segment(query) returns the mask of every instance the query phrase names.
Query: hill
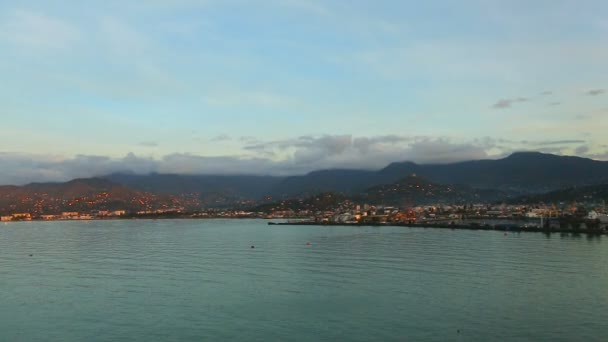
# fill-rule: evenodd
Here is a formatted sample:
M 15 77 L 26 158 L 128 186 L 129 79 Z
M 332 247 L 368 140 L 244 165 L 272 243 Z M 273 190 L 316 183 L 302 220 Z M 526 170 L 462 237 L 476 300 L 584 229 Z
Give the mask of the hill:
M 431 182 L 421 177 L 415 176 L 408 176 L 394 183 L 390 184 L 375 186 L 368 189 L 360 196 L 360 200 L 367 203 L 392 205 L 400 207 L 407 206 L 442 203 L 451 204 L 463 204 L 470 203 L 491 202 L 504 199 L 508 196 L 504 192 L 493 190 L 479 190 L 468 186 L 458 185 L 444 185 Z
M 223 205 L 270 196 L 275 198 L 306 197 L 325 192 L 343 193 L 352 195 L 360 193 L 373 186 L 397 182 L 408 175 L 415 174 L 436 184 L 457 184 L 478 189 L 496 189 L 512 195 L 528 193 L 540 193 L 568 187 L 608 183 L 608 162 L 597 161 L 580 157 L 560 156 L 535 152 L 519 152 L 499 160 L 478 160 L 447 164 L 418 164 L 411 162 L 396 162 L 376 171 L 364 170 L 334 169 L 314 171 L 305 175 L 284 177 L 260 176 L 182 175 L 159 174 L 141 175 L 115 174 L 103 177 L 112 181 L 140 191 L 177 195 L 188 194 L 198 197 L 204 204 Z
M 358 194 L 348 195 L 327 192 L 311 196 L 286 199 L 260 205 L 250 210 L 262 212 L 271 212 L 292 210 L 297 212 L 303 210 L 315 212 L 335 209 L 345 205 L 354 203 L 361 204 L 386 205 L 399 207 L 441 203 L 452 204 L 461 204 L 485 202 L 489 202 L 506 199 L 506 194 L 502 192 L 493 190 L 481 190 L 466 186 L 458 185 L 444 185 L 431 182 L 423 178 L 412 175 L 403 178 L 394 183 L 374 186 Z
M 123 185 L 99 178 L 90 178 L 88 179 L 77 179 L 63 183 L 33 183 L 23 186 L 0 186 L 0 213 L 4 214 L 18 212 L 56 214 L 66 211 L 77 211 L 88 212 L 92 210 L 126 210 L 133 211 L 164 208 L 182 204 L 171 197 L 133 190 Z
M 348 193 L 357 193 L 376 185 L 393 183 L 408 175 L 415 174 L 436 183 L 465 185 L 479 189 L 497 189 L 514 194 L 519 193 L 537 193 L 555 190 L 566 187 L 597 184 L 608 181 L 608 162 L 597 161 L 580 157 L 560 156 L 535 152 L 519 152 L 499 160 L 482 160 L 445 164 L 426 164 L 422 165 L 410 162 L 401 162 L 393 163 L 378 171 L 346 170 L 333 170 L 315 171 L 303 176 L 288 177 L 272 190 L 275 195 L 292 195 L 314 191 L 334 191 Z
M 267 212 L 265 213 L 280 211 L 287 211 L 291 210 L 296 211 L 308 211 L 312 212 L 334 210 L 344 205 L 352 202 L 351 198 L 342 194 L 328 193 L 323 193 L 305 198 L 293 198 L 259 205 L 249 210 L 256 212 Z
M 110 174 L 102 178 L 142 191 L 161 194 L 178 195 L 188 194 L 200 200 L 202 204 L 212 206 L 224 206 L 247 200 L 258 199 L 270 194 L 271 189 L 284 179 L 282 177 L 260 176 L 201 175 L 154 174 L 146 175 L 124 174 Z
M 608 181 L 608 162 L 596 161 L 591 159 L 569 156 L 560 156 L 535 152 L 519 152 L 502 159 L 491 160 L 468 161 L 459 163 L 436 165 L 418 165 L 410 163 L 394 163 L 380 171 L 388 177 L 406 172 L 410 173 L 414 172 L 433 181 L 446 184 L 463 184 L 478 188 L 500 189 L 505 191 L 544 192 L 571 186 L 596 184 Z
M 600 203 L 608 201 L 608 184 L 599 184 L 601 185 L 596 185 L 577 187 L 566 188 L 546 193 L 521 196 L 511 200 L 511 202 L 522 203 L 558 203 L 562 202 L 566 203 L 573 202 L 583 202 Z

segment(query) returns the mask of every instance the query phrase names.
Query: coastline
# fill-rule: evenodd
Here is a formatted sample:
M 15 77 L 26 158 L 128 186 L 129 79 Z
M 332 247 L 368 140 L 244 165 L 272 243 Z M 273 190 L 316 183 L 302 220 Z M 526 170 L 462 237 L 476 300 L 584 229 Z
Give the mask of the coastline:
M 269 218 L 253 216 L 239 216 L 235 217 L 211 216 L 169 215 L 160 215 L 158 216 L 146 215 L 144 216 L 98 217 L 82 219 L 59 219 L 47 220 L 39 219 L 7 221 L 1 222 L 7 225 L 12 223 L 25 222 L 53 222 L 96 221 L 135 220 L 169 220 L 173 219 L 184 220 L 237 220 L 254 219 L 267 221 L 267 225 L 274 226 L 310 226 L 329 227 L 333 226 L 354 227 L 392 227 L 415 228 L 447 229 L 454 230 L 498 231 L 507 233 L 512 232 L 518 233 L 523 232 L 532 232 L 549 234 L 553 233 L 568 234 L 608 235 L 608 231 L 604 229 L 591 229 L 587 228 L 583 229 L 541 228 L 537 226 L 523 226 L 515 224 L 473 224 L 409 223 L 391 222 L 381 223 L 377 222 L 357 223 L 322 222 L 304 221 L 288 221 L 284 222 L 268 221 L 277 218 Z
M 528 232 L 547 233 L 576 234 L 599 235 L 608 235 L 607 231 L 603 229 L 549 229 L 537 227 L 525 227 L 516 225 L 502 224 L 491 225 L 487 224 L 486 225 L 440 224 L 392 223 L 342 223 L 326 222 L 322 223 L 303 221 L 305 222 L 271 222 L 267 225 L 281 225 L 304 226 L 330 226 L 373 227 L 393 227 L 416 228 L 451 229 L 452 230 L 473 230 L 509 232 Z

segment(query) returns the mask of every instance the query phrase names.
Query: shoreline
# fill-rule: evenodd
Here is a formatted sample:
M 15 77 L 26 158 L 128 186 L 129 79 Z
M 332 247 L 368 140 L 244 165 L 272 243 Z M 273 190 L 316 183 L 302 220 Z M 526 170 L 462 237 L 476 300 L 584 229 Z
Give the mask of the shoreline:
M 466 230 L 512 232 L 532 232 L 550 234 L 550 233 L 573 234 L 602 235 L 608 235 L 608 230 L 602 229 L 555 229 L 541 228 L 537 226 L 526 227 L 515 224 L 457 224 L 425 223 L 401 223 L 397 222 L 377 223 L 370 222 L 366 223 L 347 223 L 302 221 L 290 222 L 281 222 L 269 221 L 277 218 L 249 217 L 245 216 L 241 217 L 194 217 L 186 215 L 178 215 L 174 216 L 164 215 L 162 216 L 145 216 L 135 217 L 131 216 L 78 219 L 61 219 L 45 220 L 39 219 L 6 221 L 0 222 L 6 225 L 13 223 L 34 222 L 71 222 L 104 221 L 129 220 L 169 220 L 173 219 L 182 220 L 239 220 L 250 219 L 267 221 L 267 225 L 288 226 L 311 226 L 328 227 L 332 226 L 355 227 L 393 227 L 416 228 L 448 229 L 453 230 Z
M 268 222 L 268 225 L 281 225 L 304 226 L 340 226 L 363 227 L 393 227 L 416 228 L 451 229 L 452 230 L 475 230 L 509 232 L 517 232 L 555 233 L 570 234 L 604 235 L 608 234 L 607 230 L 601 229 L 549 229 L 537 227 L 525 227 L 514 225 L 503 224 L 493 225 L 466 225 L 436 224 L 382 223 L 338 223 L 296 222 Z

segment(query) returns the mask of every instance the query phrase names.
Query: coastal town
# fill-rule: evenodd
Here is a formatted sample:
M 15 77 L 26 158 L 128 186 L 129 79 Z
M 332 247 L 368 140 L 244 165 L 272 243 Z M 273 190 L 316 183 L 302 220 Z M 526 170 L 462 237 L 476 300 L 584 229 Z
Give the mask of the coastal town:
M 213 218 L 252 218 L 277 220 L 283 224 L 352 225 L 407 225 L 418 226 L 511 227 L 520 229 L 567 230 L 600 232 L 608 230 L 608 206 L 604 203 L 569 203 L 525 205 L 521 204 L 488 204 L 484 203 L 455 205 L 443 204 L 412 206 L 408 208 L 382 205 L 360 204 L 347 200 L 340 200 L 323 206 L 293 209 L 285 206 L 285 201 L 246 210 L 240 209 L 209 209 L 193 210 L 182 207 L 176 207 L 136 211 L 129 211 L 124 209 L 114 210 L 92 210 L 87 212 L 69 211 L 53 214 L 19 212 L 0 216 L 0 222 L 28 221 L 83 220 L 166 218 L 198 219 Z M 322 194 L 314 197 L 312 201 L 321 202 L 336 195 Z M 301 199 L 297 203 L 305 203 Z
M 359 193 L 325 192 L 310 194 L 273 196 L 267 195 L 257 199 L 219 193 L 184 192 L 178 194 L 156 193 L 130 188 L 102 179 L 80 179 L 58 184 L 34 185 L 23 187 L 4 187 L 4 195 L 0 196 L 0 222 L 35 221 L 53 221 L 178 218 L 182 219 L 241 218 L 269 219 L 278 224 L 317 225 L 392 225 L 473 229 L 507 229 L 606 233 L 608 226 L 608 207 L 605 202 L 606 186 L 575 188 L 555 193 L 514 197 L 501 192 L 475 189 L 468 187 L 437 184 L 412 174 L 390 184 L 376 186 Z

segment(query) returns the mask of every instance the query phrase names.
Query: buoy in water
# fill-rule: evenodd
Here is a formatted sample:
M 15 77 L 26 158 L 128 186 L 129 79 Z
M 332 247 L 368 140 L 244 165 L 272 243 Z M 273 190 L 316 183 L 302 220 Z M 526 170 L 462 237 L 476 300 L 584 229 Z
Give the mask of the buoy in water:
M 252 244 L 251 249 L 254 249 L 256 247 L 253 245 Z
M 504 234 L 504 236 L 507 236 L 508 235 L 506 231 Z
M 309 246 L 312 244 L 309 242 L 307 242 L 306 245 Z

